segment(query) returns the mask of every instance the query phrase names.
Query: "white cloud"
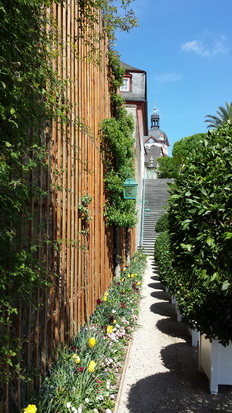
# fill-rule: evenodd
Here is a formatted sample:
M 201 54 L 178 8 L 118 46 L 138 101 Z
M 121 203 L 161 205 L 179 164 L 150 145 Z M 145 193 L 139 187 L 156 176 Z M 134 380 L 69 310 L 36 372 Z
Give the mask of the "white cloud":
M 222 53 L 226 54 L 229 50 L 228 47 L 228 43 L 227 39 L 224 35 L 220 35 L 216 40 L 215 38 L 215 43 L 213 51 L 213 54 Z
M 181 74 L 174 72 L 165 72 L 158 74 L 155 76 L 155 80 L 159 82 L 176 82 L 181 80 L 182 76 Z
M 186 43 L 181 45 L 181 51 L 193 51 L 202 56 L 209 56 L 209 51 L 206 49 L 201 41 L 194 40 L 190 42 L 186 42 Z
M 224 35 L 220 35 L 220 36 L 215 37 L 213 43 L 211 47 L 206 47 L 204 43 L 203 42 L 199 40 L 195 40 L 188 42 L 185 43 L 181 45 L 181 51 L 184 52 L 194 52 L 201 56 L 205 57 L 209 57 L 213 56 L 217 54 L 226 54 L 228 51 L 228 43 L 227 39 Z

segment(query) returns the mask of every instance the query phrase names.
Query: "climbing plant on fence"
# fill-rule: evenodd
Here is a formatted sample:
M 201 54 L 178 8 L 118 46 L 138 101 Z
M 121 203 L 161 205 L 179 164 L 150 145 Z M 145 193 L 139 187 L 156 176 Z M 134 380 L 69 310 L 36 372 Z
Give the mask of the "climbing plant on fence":
M 29 305 L 31 313 L 36 312 L 36 304 L 39 300 L 37 287 L 44 291 L 48 283 L 43 254 L 45 248 L 43 242 L 53 243 L 54 251 L 59 250 L 56 241 L 44 238 L 44 224 L 36 215 L 36 204 L 43 205 L 43 200 L 47 197 L 49 189 L 43 181 L 41 171 L 46 169 L 48 154 L 46 144 L 49 144 L 49 132 L 52 122 L 60 125 L 63 133 L 74 121 L 76 128 L 83 127 L 83 119 L 71 119 L 70 113 L 74 110 L 67 98 L 69 79 L 62 80 L 56 70 L 60 47 L 59 29 L 51 13 L 47 13 L 47 7 L 51 11 L 52 6 L 67 3 L 58 0 L 54 2 L 47 0 L 17 0 L 13 1 L 0 1 L 0 18 L 1 22 L 0 33 L 1 40 L 0 47 L 0 92 L 1 96 L 0 113 L 0 266 L 0 363 L 7 380 L 10 374 L 9 366 L 12 374 L 21 373 L 19 363 L 25 354 L 20 354 L 23 344 L 21 339 L 15 340 L 17 329 L 21 327 L 17 322 L 20 312 L 25 311 L 24 303 Z M 79 1 L 78 5 L 84 26 L 91 25 L 93 21 L 91 15 L 87 16 L 86 6 L 96 7 L 98 14 L 108 2 Z M 84 42 L 88 43 L 89 61 L 95 52 L 96 38 L 89 39 L 85 37 Z M 114 9 L 115 21 L 112 30 L 124 20 L 116 17 L 118 11 Z M 22 340 L 27 340 L 28 330 L 20 332 Z M 60 189 L 58 184 L 52 188 L 56 195 Z M 53 273 L 55 282 L 56 273 L 54 265 Z M 52 172 L 58 175 L 64 171 L 56 171 Z M 73 51 L 77 54 L 77 47 L 73 46 Z M 100 64 L 100 60 L 96 58 L 96 63 Z M 123 5 L 131 3 L 122 1 Z M 107 9 L 108 17 L 111 9 Z M 78 41 L 83 37 L 80 33 Z M 131 19 L 132 13 L 127 18 Z
M 16 349 L 19 344 L 9 334 L 9 329 L 20 304 L 27 302 L 33 303 L 33 295 L 37 286 L 46 284 L 42 264 L 38 262 L 36 251 L 38 246 L 37 237 L 31 242 L 30 232 L 33 226 L 32 201 L 44 196 L 43 188 L 38 180 L 34 179 L 39 168 L 43 168 L 45 164 L 45 143 L 44 132 L 47 126 L 46 121 L 53 117 L 61 116 L 66 110 L 65 104 L 59 98 L 55 98 L 57 91 L 61 92 L 61 83 L 52 69 L 50 63 L 52 56 L 49 46 L 51 41 L 45 31 L 46 17 L 41 11 L 41 6 L 44 2 L 28 0 L 22 1 L 0 2 L 0 16 L 1 22 L 0 35 L 1 39 L 0 50 L 1 71 L 0 78 L 0 92 L 1 96 L 0 111 L 1 132 L 0 143 L 0 279 L 0 320 L 1 324 L 0 345 L 0 363 L 4 365 L 12 365 L 12 358 L 16 353 Z
M 114 224 L 118 227 L 134 227 L 137 221 L 136 217 L 135 200 L 124 200 L 122 196 L 123 190 L 123 184 L 126 178 L 134 176 L 134 139 L 133 137 L 134 123 L 132 116 L 128 114 L 124 106 L 124 99 L 116 93 L 117 88 L 122 84 L 122 78 L 124 73 L 124 69 L 120 65 L 119 59 L 115 53 L 111 52 L 110 59 L 113 73 L 111 99 L 115 115 L 116 116 L 103 121 L 101 127 L 101 131 L 103 143 L 103 154 L 106 171 L 104 180 L 107 195 L 107 199 L 105 207 L 105 215 L 107 219 L 107 223 L 110 225 Z
M 107 194 L 107 199 L 105 213 L 109 224 L 114 224 L 119 227 L 134 227 L 136 223 L 135 202 L 132 200 L 124 200 L 122 196 L 123 184 L 126 178 L 134 174 L 133 159 L 134 161 L 132 130 L 133 132 L 133 120 L 126 112 L 125 108 L 120 108 L 117 118 L 113 118 L 103 121 L 102 126 L 103 139 L 107 145 L 105 148 L 105 162 L 107 170 L 105 177 L 105 181 Z
M 232 276 L 232 222 L 231 218 L 232 208 L 232 187 L 231 183 L 232 157 L 232 126 L 228 124 L 213 131 L 209 131 L 197 150 L 192 152 L 181 172 L 172 186 L 169 202 L 170 244 L 172 252 L 172 260 L 175 273 L 175 287 L 177 295 L 179 308 L 187 321 L 210 338 L 218 338 L 223 344 L 227 344 L 232 338 Z

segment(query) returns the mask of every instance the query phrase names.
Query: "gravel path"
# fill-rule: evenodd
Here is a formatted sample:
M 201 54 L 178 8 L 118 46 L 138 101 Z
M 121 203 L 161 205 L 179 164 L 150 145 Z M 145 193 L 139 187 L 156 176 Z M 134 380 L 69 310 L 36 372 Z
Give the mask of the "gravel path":
M 188 333 L 186 326 L 177 322 L 174 307 L 170 302 L 170 297 L 164 290 L 158 279 L 156 267 L 152 259 L 148 257 L 148 265 L 145 273 L 142 293 L 143 297 L 140 304 L 139 326 L 134 333 L 123 377 L 119 394 L 119 401 L 114 413 L 195 413 L 232 412 L 232 386 L 219 386 L 219 395 L 210 395 L 209 390 L 209 385 L 207 377 L 198 371 L 197 350 L 191 346 L 191 338 Z

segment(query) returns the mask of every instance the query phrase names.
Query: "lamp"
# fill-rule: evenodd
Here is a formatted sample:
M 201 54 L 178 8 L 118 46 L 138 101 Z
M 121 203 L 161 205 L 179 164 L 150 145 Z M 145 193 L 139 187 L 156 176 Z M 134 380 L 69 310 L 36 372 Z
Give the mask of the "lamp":
M 132 178 L 128 178 L 124 181 L 123 188 L 123 198 L 126 199 L 136 199 L 138 183 L 137 185 L 136 181 Z

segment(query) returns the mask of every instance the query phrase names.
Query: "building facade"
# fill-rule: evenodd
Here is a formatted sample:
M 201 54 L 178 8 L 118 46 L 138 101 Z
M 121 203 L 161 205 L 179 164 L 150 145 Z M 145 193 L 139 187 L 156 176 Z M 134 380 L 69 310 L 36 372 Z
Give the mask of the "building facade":
M 135 168 L 135 179 L 138 184 L 137 201 L 138 221 L 136 231 L 137 245 L 140 245 L 141 235 L 141 221 L 144 185 L 145 171 L 145 159 L 144 136 L 148 134 L 147 98 L 147 76 L 146 71 L 133 67 L 125 63 L 121 62 L 121 64 L 125 71 L 123 80 L 123 84 L 120 89 L 122 97 L 125 99 L 125 105 L 128 112 L 132 114 L 134 121 L 135 128 L 134 130 L 135 152 L 136 163 Z

